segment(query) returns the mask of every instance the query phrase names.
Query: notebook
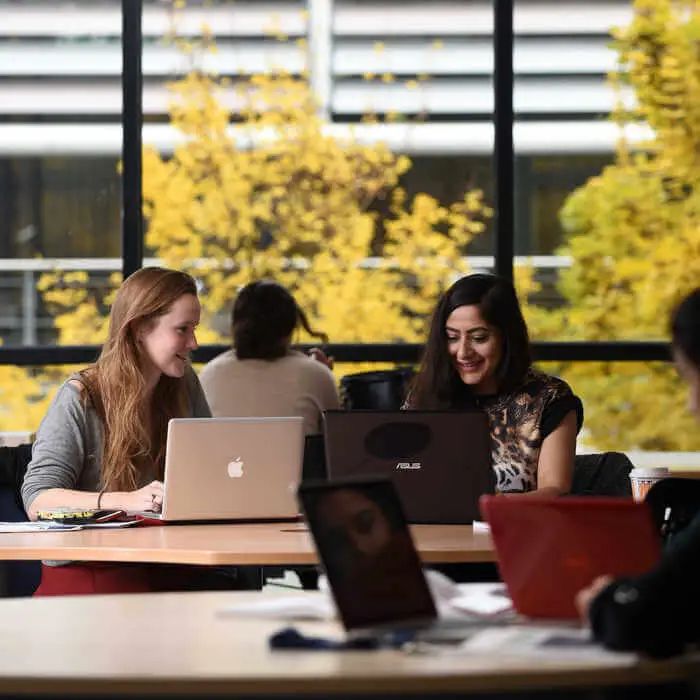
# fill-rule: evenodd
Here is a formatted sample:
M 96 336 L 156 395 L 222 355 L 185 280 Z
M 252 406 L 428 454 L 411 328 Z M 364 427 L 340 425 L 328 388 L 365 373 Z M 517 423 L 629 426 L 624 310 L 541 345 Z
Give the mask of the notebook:
M 300 479 L 304 442 L 303 421 L 301 417 L 281 417 L 277 418 L 207 418 L 173 419 L 169 422 L 167 435 L 163 506 L 161 513 L 145 513 L 148 518 L 170 521 L 243 520 L 285 520 L 298 518 L 296 491 Z
M 516 610 L 529 617 L 570 619 L 578 617 L 574 601 L 576 594 L 599 576 L 607 574 L 615 577 L 640 575 L 658 564 L 661 553 L 660 537 L 654 525 L 648 505 L 623 498 L 507 496 L 483 496 L 480 509 L 488 522 L 497 557 L 499 570 Z
M 389 479 L 348 479 L 334 482 L 305 482 L 299 488 L 299 499 L 342 622 L 348 635 L 375 637 L 394 632 L 413 632 L 426 641 L 460 641 L 486 622 L 470 620 L 439 620 L 435 603 L 423 570 L 395 487 Z
M 331 478 L 370 476 L 380 475 L 391 478 L 396 486 L 408 519 L 412 523 L 467 524 L 479 518 L 478 499 L 483 494 L 495 492 L 495 478 L 491 466 L 488 416 L 484 412 L 431 411 L 325 411 L 324 418 L 327 468 Z

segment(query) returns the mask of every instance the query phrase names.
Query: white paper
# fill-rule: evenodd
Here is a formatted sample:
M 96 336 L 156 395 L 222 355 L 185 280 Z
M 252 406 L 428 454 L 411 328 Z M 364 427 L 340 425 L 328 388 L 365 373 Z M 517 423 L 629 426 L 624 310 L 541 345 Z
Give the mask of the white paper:
M 457 594 L 449 599 L 449 604 L 456 609 L 465 612 L 488 617 L 513 612 L 512 602 L 503 583 L 475 583 L 459 585 Z
M 240 615 L 289 620 L 328 620 L 335 616 L 335 609 L 333 603 L 327 595 L 308 592 L 292 596 L 281 597 L 262 595 L 260 600 L 243 604 L 236 604 L 227 606 L 219 610 L 218 614 L 223 616 Z
M 432 595 L 436 602 L 438 601 L 445 602 L 449 601 L 456 597 L 460 594 L 460 588 L 452 579 L 440 572 L 432 569 L 424 569 L 424 574 Z
M 510 655 L 514 656 L 533 655 L 550 660 L 557 659 L 571 659 L 577 661 L 594 661 L 599 664 L 608 661 L 618 666 L 621 661 L 632 665 L 639 659 L 636 654 L 613 652 L 606 650 L 592 640 L 590 630 L 578 627 L 558 625 L 524 625 L 486 628 L 472 635 L 456 649 L 456 653 L 481 654 L 505 656 Z
M 20 533 L 35 532 L 58 531 L 73 531 L 86 529 L 121 528 L 134 526 L 140 523 L 136 520 L 134 521 L 110 521 L 103 523 L 67 524 L 54 521 L 33 521 L 11 522 L 0 522 L 0 533 Z
M 480 521 L 473 521 L 472 525 L 474 533 L 486 533 L 490 532 L 490 527 L 488 522 Z
M 453 620 L 458 619 L 475 622 L 514 615 L 511 602 L 502 583 L 476 583 L 459 585 L 439 572 L 432 570 L 425 570 L 426 577 L 437 607 L 440 618 Z M 226 606 L 218 612 L 222 615 L 241 615 L 288 620 L 300 619 L 323 620 L 333 619 L 337 614 L 326 577 L 322 575 L 319 579 L 319 592 L 301 592 L 292 596 L 270 596 L 264 595 L 257 601 Z
M 31 532 L 54 531 L 59 530 L 63 531 L 70 530 L 78 530 L 81 526 L 73 525 L 69 525 L 47 521 L 25 521 L 21 522 L 0 522 L 0 533 L 18 533 Z

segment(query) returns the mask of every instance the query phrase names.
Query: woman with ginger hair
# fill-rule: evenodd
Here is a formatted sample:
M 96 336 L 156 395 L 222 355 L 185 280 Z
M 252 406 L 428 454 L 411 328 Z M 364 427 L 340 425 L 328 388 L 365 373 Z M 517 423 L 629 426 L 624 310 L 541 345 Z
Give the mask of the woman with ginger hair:
M 122 509 L 130 511 L 159 510 L 162 503 L 166 436 L 169 419 L 177 417 L 209 417 L 211 413 L 195 373 L 189 364 L 189 353 L 198 347 L 194 332 L 201 316 L 195 281 L 183 272 L 159 268 L 143 268 L 126 279 L 118 291 L 110 313 L 108 338 L 96 363 L 70 378 L 60 387 L 39 428 L 22 488 L 23 503 L 31 520 L 37 519 L 37 513 L 63 507 L 83 509 Z M 46 562 L 42 568 L 42 583 L 36 595 L 157 590 L 169 583 L 161 581 L 164 570 L 149 566 L 110 565 Z M 178 576 L 170 576 L 173 586 Z

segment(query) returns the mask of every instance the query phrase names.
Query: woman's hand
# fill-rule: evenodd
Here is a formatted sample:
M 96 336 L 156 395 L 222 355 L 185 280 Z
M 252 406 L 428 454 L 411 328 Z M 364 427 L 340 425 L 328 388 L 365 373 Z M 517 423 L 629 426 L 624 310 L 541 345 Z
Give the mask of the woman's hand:
M 163 501 L 163 484 L 159 481 L 155 480 L 146 486 L 134 491 L 125 494 L 126 510 L 139 512 L 146 511 L 160 512 Z
M 326 354 L 319 348 L 313 348 L 307 352 L 311 358 L 316 360 L 320 362 L 330 369 L 333 369 L 334 363 L 334 358 L 326 356 Z
M 593 601 L 606 587 L 612 583 L 612 577 L 606 575 L 596 578 L 588 587 L 581 590 L 576 594 L 575 603 L 583 624 L 588 624 L 590 608 Z

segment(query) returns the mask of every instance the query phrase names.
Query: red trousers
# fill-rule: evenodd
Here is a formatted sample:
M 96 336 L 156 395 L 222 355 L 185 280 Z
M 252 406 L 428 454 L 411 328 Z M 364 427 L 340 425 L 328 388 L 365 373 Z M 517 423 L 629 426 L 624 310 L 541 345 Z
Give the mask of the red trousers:
M 198 590 L 228 590 L 237 588 L 236 579 L 231 573 L 211 567 L 146 564 L 132 564 L 87 562 L 70 564 L 62 566 L 50 566 L 42 565 L 42 575 L 41 584 L 33 595 L 43 596 L 133 593 Z

